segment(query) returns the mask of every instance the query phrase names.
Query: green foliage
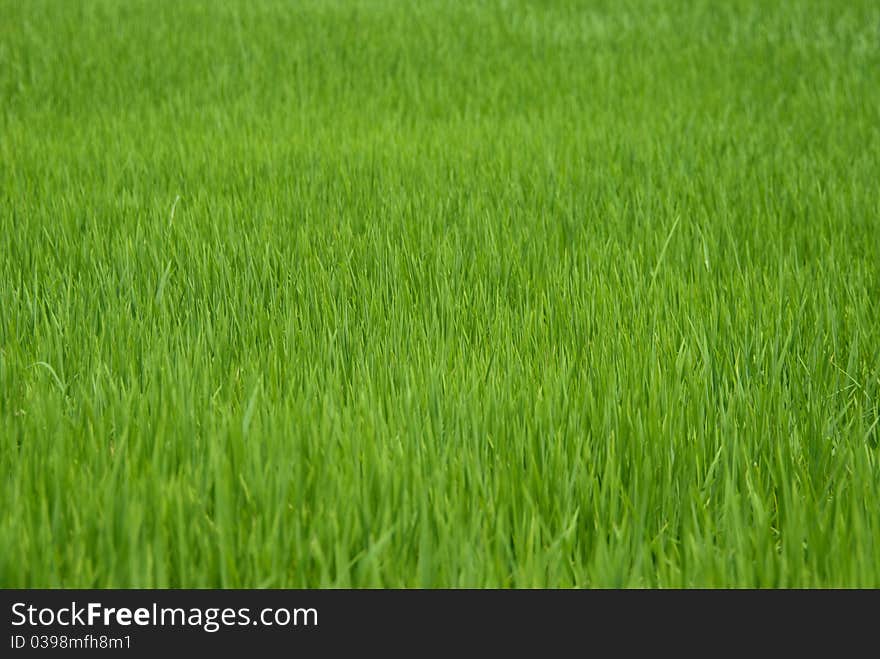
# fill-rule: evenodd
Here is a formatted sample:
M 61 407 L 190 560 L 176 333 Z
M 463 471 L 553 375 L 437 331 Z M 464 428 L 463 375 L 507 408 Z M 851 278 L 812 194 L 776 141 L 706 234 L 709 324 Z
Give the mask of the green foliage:
M 880 7 L 871 0 L 384 2 L 0 0 L 0 586 L 9 587 L 515 587 L 880 586 Z

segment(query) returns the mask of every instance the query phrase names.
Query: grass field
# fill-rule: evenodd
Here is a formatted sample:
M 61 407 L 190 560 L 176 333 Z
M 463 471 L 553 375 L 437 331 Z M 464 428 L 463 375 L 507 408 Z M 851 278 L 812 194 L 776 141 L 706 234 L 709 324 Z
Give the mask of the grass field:
M 872 0 L 385 2 L 0 0 L 0 587 L 519 587 L 880 586 L 880 6 Z

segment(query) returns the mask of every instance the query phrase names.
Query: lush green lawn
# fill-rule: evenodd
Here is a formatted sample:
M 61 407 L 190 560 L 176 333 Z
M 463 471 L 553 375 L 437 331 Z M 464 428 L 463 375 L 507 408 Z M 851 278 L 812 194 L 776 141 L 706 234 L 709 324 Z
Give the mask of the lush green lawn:
M 880 586 L 880 6 L 873 0 L 382 2 L 0 0 L 0 586 L 284 586 Z

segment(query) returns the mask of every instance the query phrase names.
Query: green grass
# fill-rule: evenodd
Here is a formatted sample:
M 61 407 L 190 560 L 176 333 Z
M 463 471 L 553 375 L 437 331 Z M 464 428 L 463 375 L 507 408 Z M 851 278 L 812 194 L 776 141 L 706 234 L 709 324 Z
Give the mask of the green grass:
M 661 586 L 880 586 L 880 7 L 872 0 L 385 2 L 0 0 L 0 587 L 18 587 Z

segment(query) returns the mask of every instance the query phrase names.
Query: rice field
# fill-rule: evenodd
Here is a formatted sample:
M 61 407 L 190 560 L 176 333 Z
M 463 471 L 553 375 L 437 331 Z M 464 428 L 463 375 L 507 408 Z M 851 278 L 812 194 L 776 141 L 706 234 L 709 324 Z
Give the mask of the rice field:
M 517 0 L 396 2 L 391 0 L 0 0 L 0 587 L 497 588 L 880 587 L 880 6 L 874 0 Z

